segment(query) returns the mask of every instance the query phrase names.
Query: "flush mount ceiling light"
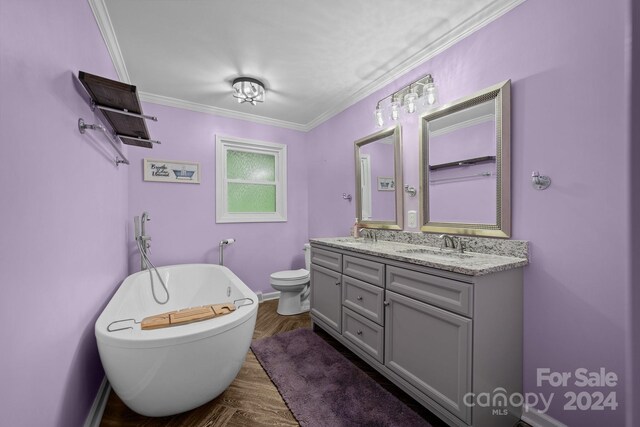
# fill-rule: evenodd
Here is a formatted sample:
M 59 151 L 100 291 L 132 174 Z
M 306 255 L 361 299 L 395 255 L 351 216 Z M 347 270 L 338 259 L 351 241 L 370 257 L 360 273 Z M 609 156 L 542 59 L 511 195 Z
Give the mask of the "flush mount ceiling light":
M 264 102 L 265 98 L 265 92 L 266 92 L 264 84 L 260 81 L 256 79 L 248 77 L 239 77 L 233 80 L 232 86 L 234 90 L 233 96 L 238 100 L 238 103 L 243 103 L 248 102 L 255 106 L 259 102 Z
M 401 113 L 412 114 L 418 111 L 420 105 L 425 111 L 437 103 L 437 90 L 432 75 L 428 74 L 395 92 L 383 98 L 377 102 L 374 114 L 377 127 L 383 127 L 385 123 L 385 114 L 384 112 L 385 106 L 383 101 L 389 99 L 390 101 L 386 107 L 388 110 L 387 118 L 392 121 L 396 121 L 400 119 Z M 422 93 L 419 97 L 420 88 Z

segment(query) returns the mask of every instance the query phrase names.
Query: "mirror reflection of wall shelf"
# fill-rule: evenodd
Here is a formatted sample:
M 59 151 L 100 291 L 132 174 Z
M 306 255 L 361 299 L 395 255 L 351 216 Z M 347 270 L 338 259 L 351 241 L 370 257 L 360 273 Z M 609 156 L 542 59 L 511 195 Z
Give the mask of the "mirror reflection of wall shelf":
M 360 226 L 367 228 L 401 230 L 403 226 L 403 207 L 402 156 L 401 133 L 400 127 L 396 126 L 375 133 L 354 142 L 356 174 L 356 217 L 360 219 Z
M 427 232 L 498 237 L 510 237 L 511 220 L 510 185 L 510 81 L 506 81 L 438 108 L 423 115 L 420 121 L 420 182 L 421 230 Z
M 483 163 L 492 162 L 496 162 L 496 156 L 484 156 L 480 157 L 445 163 L 433 165 L 429 165 L 429 171 L 435 171 L 441 169 L 463 166 L 468 166 Z

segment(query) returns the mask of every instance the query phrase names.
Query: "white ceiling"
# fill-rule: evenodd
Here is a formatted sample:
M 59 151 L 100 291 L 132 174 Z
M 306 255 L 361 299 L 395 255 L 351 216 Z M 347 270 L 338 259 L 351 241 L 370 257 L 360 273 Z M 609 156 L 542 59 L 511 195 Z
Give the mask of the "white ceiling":
M 525 0 L 241 0 L 89 0 L 121 80 L 138 86 L 142 100 L 301 130 L 309 130 L 516 6 Z M 250 76 L 262 80 L 267 88 L 266 103 L 256 105 L 238 104 L 231 94 L 231 81 L 237 76 Z

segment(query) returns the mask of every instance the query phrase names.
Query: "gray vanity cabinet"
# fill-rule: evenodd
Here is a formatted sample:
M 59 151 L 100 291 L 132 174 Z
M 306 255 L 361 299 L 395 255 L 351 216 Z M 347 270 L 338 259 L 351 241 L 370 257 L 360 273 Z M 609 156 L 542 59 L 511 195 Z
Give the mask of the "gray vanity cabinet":
M 358 253 L 349 249 L 329 247 L 312 242 L 311 291 L 311 316 L 314 326 L 322 328 L 448 424 L 457 427 L 512 427 L 519 418 L 522 408 L 497 408 L 465 405 L 467 394 L 491 393 L 498 388 L 506 390 L 506 394 L 522 393 L 522 268 L 516 268 L 474 276 L 460 274 L 383 257 Z
M 342 334 L 341 290 L 342 284 L 342 277 L 341 273 L 318 265 L 312 264 L 310 269 L 311 291 L 311 314 L 321 320 L 336 331 Z
M 385 316 L 385 365 L 390 369 L 464 421 L 471 422 L 471 409 L 463 404 L 464 394 L 471 392 L 471 360 L 472 320 L 393 292 L 386 291 L 387 310 Z

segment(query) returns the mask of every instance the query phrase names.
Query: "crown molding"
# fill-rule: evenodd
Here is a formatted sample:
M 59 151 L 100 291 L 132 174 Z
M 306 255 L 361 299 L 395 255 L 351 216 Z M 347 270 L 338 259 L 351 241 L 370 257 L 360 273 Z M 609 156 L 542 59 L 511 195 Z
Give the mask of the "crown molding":
M 490 5 L 477 14 L 471 17 L 432 43 L 379 78 L 373 81 L 343 100 L 308 123 L 307 127 L 311 130 L 351 106 L 396 80 L 415 68 L 492 22 L 526 1 L 527 0 L 511 0 L 504 3 Z
M 118 75 L 120 81 L 132 85 L 124 60 L 108 11 L 106 7 L 105 0 L 88 0 L 88 1 L 108 50 L 113 64 Z
M 139 93 L 141 101 L 162 105 L 225 117 L 239 119 L 255 123 L 296 130 L 305 132 L 311 129 L 307 125 L 246 113 L 215 107 L 209 105 L 197 103 L 176 98 L 169 97 L 140 91 Z
M 139 92 L 143 101 L 210 114 L 239 119 L 247 121 L 306 132 L 311 130 L 353 105 L 398 79 L 413 69 L 475 32 L 492 22 L 527 0 L 509 0 L 505 2 L 491 4 L 453 29 L 382 76 L 361 88 L 339 102 L 306 124 L 297 123 L 234 111 L 161 95 Z M 132 84 L 105 3 L 106 0 L 88 0 L 120 80 L 127 83 Z

